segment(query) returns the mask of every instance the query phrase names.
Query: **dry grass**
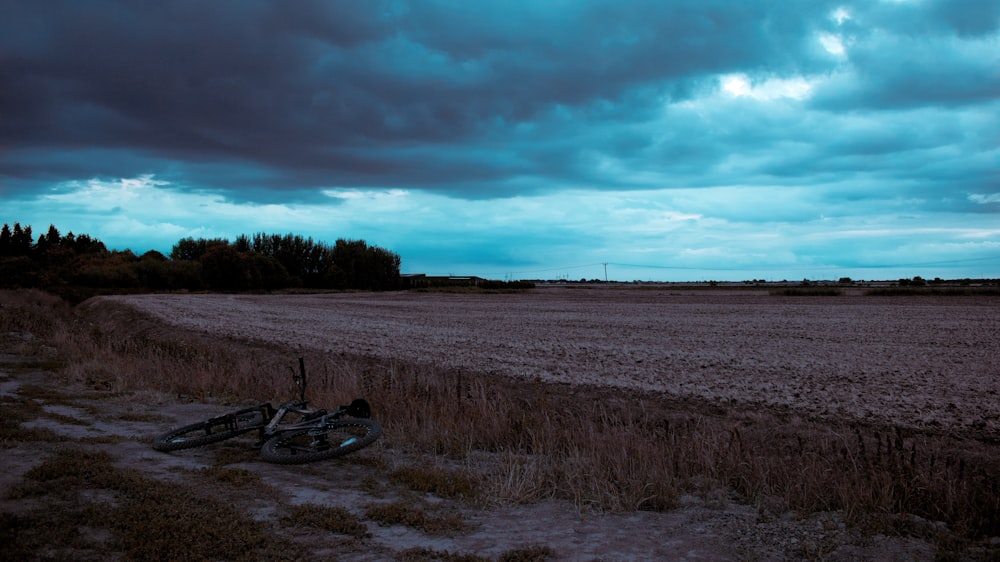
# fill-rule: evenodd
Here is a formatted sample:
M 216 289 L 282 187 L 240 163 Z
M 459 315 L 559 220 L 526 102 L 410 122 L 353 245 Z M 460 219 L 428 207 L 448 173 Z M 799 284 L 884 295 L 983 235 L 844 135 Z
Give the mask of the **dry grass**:
M 221 443 L 212 449 L 214 456 L 214 466 L 222 466 L 231 464 L 253 462 L 258 461 L 260 457 L 259 452 L 256 448 L 248 446 L 238 440 L 229 440 Z
M 95 557 L 116 554 L 128 559 L 174 559 L 197 560 L 222 559 L 295 559 L 304 555 L 300 548 L 275 536 L 269 527 L 211 497 L 211 491 L 192 486 L 147 480 L 136 471 L 115 467 L 108 454 L 65 447 L 25 474 L 25 483 L 9 492 L 10 498 L 38 498 L 46 500 L 45 506 L 23 515 L 7 515 L 4 551 L 8 556 L 34 558 L 47 551 L 53 559 L 86 556 L 89 550 Z M 88 541 L 81 529 L 107 529 L 111 532 L 103 541 Z
M 468 473 L 426 466 L 403 466 L 389 473 L 390 480 L 401 484 L 413 491 L 430 493 L 443 498 L 466 498 L 471 499 L 477 497 L 479 485 Z
M 259 473 L 242 468 L 232 467 L 209 466 L 198 470 L 201 475 L 209 477 L 217 481 L 241 488 L 251 488 L 264 486 L 262 479 Z
M 4 397 L 0 397 L 0 449 L 14 447 L 18 442 L 25 441 L 57 442 L 66 440 L 47 428 L 29 428 L 21 427 L 20 424 L 46 415 L 40 404 L 32 400 L 21 398 Z
M 532 546 L 526 548 L 513 550 L 505 552 L 498 558 L 498 562 L 540 562 L 556 557 L 555 550 L 545 546 Z
M 370 536 L 366 526 L 355 516 L 346 509 L 339 507 L 331 507 L 308 504 L 291 507 L 286 515 L 281 520 L 284 525 L 305 525 L 325 530 L 337 534 L 346 535 L 358 539 L 363 539 Z
M 400 525 L 410 527 L 431 535 L 451 535 L 470 531 L 469 527 L 458 513 L 438 508 L 416 499 L 370 504 L 365 511 L 365 517 L 385 526 Z
M 490 562 L 490 559 L 470 554 L 453 553 L 448 551 L 440 551 L 424 548 L 413 548 L 400 552 L 396 559 L 402 562 L 428 562 L 432 561 L 443 562 Z M 542 546 L 534 546 L 526 548 L 511 550 L 503 553 L 497 558 L 497 562 L 542 562 L 556 557 L 556 553 L 551 548 Z
M 453 553 L 449 551 L 443 551 L 420 547 L 403 550 L 396 556 L 396 560 L 400 562 L 490 562 L 488 558 L 470 554 Z
M 368 399 L 386 432 L 379 446 L 441 457 L 464 468 L 464 474 L 420 467 L 398 469 L 390 476 L 409 488 L 447 496 L 496 498 L 503 502 L 528 502 L 547 497 L 570 499 L 585 510 L 667 510 L 675 506 L 678 494 L 731 490 L 769 510 L 843 510 L 849 521 L 868 530 L 931 535 L 935 527 L 920 526 L 922 520 L 947 522 L 951 536 L 967 540 L 1000 535 L 1000 448 L 996 443 L 960 441 L 946 435 L 906 432 L 895 428 L 809 422 L 778 413 L 725 411 L 712 404 L 674 403 L 663 397 L 551 385 L 528 382 L 516 383 L 471 373 L 343 355 L 317 354 L 305 357 L 311 375 L 308 392 L 315 405 L 330 407 L 360 395 Z M 105 390 L 153 389 L 195 398 L 283 400 L 290 398 L 294 353 L 231 341 L 209 341 L 170 331 L 124 307 L 104 305 L 71 310 L 52 297 L 30 291 L 13 298 L 9 292 L 1 296 L 0 332 L 29 332 L 61 352 L 65 375 Z M 411 504 L 374 506 L 370 517 L 379 521 L 416 520 L 421 506 Z

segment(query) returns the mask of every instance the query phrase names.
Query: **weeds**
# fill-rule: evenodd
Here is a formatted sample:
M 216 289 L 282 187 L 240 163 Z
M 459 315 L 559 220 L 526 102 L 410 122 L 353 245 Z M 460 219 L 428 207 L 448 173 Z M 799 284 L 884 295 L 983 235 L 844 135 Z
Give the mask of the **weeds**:
M 239 463 L 252 462 L 259 459 L 259 452 L 255 449 L 243 443 L 235 442 L 237 443 L 224 443 L 220 446 L 214 448 L 214 464 L 218 466 Z
M 259 473 L 245 469 L 233 467 L 228 467 L 210 466 L 198 470 L 199 473 L 218 481 L 242 488 L 262 486 L 263 482 Z
M 57 442 L 66 441 L 66 438 L 57 434 L 50 429 L 37 427 L 33 428 L 24 428 L 4 426 L 0 428 L 0 449 L 15 447 L 17 443 L 34 441 L 41 442 Z
M 34 419 L 44 414 L 44 411 L 38 402 L 20 397 L 0 396 L 0 423 L 0 429 L 6 428 L 11 429 L 16 429 L 17 424 Z
M 197 488 L 148 480 L 135 471 L 115 467 L 106 453 L 67 448 L 58 451 L 51 457 L 25 474 L 25 482 L 8 493 L 10 498 L 45 497 L 50 501 L 45 507 L 23 515 L 4 514 L 7 523 L 14 526 L 16 535 L 11 548 L 25 550 L 44 544 L 49 549 L 81 548 L 80 527 L 87 527 L 110 530 L 108 539 L 95 547 L 105 556 L 116 552 L 128 559 L 294 559 L 302 556 L 301 549 L 274 536 L 264 524 L 255 521 L 232 507 L 200 493 Z M 97 502 L 85 498 L 81 492 L 86 491 L 93 497 L 93 490 L 106 491 Z
M 171 419 L 159 414 L 149 413 L 143 413 L 127 412 L 115 416 L 115 419 L 123 421 L 155 423 L 162 423 L 170 421 Z
M 281 520 L 284 525 L 305 525 L 325 530 L 333 533 L 350 536 L 358 539 L 362 539 L 370 536 L 366 526 L 355 516 L 345 509 L 340 507 L 329 507 L 310 504 L 292 506 L 287 514 Z
M 390 479 L 403 485 L 414 491 L 431 493 L 443 498 L 475 498 L 478 494 L 478 483 L 466 473 L 422 466 L 405 466 L 393 470 L 389 475 Z
M 19 387 L 18 393 L 22 398 L 37 400 L 55 404 L 65 404 L 70 401 L 70 397 L 63 393 L 51 388 L 38 385 L 26 384 Z
M 405 550 L 399 553 L 396 559 L 403 562 L 423 562 L 427 561 L 452 562 L 490 562 L 490 559 L 474 555 L 454 553 L 418 547 Z M 541 562 L 556 557 L 555 552 L 549 547 L 532 546 L 524 549 L 516 549 L 504 552 L 497 558 L 497 562 Z
M 94 435 L 96 436 L 79 437 L 73 440 L 79 443 L 84 444 L 116 444 L 131 440 L 129 437 L 118 435 Z
M 449 551 L 442 551 L 421 547 L 417 547 L 402 551 L 396 556 L 396 560 L 403 562 L 491 562 L 488 558 L 478 556 L 470 554 L 465 554 L 453 553 Z
M 385 526 L 401 525 L 413 528 L 432 535 L 449 535 L 468 531 L 470 527 L 462 521 L 460 514 L 438 510 L 434 511 L 421 502 L 405 501 L 396 501 L 388 503 L 372 504 L 366 509 L 365 517 Z
M 532 546 L 525 548 L 508 551 L 504 553 L 498 558 L 498 562 L 542 562 L 551 558 L 555 558 L 556 554 L 554 550 L 546 546 Z
M 48 428 L 40 427 L 25 428 L 21 427 L 21 423 L 47 415 L 37 401 L 20 398 L 5 397 L 0 397 L 0 449 L 13 447 L 22 442 L 38 441 L 43 442 L 56 442 L 66 440 Z

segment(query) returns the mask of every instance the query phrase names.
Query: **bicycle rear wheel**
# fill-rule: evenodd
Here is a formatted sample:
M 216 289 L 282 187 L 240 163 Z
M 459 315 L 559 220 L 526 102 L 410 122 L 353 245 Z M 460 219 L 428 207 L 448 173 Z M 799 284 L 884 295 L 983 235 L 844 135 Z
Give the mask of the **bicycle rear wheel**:
M 265 420 L 262 410 L 253 410 L 236 412 L 172 430 L 158 437 L 153 444 L 154 449 L 165 452 L 202 446 L 232 438 L 263 427 Z
M 262 458 L 266 461 L 279 464 L 302 464 L 342 456 L 366 447 L 376 441 L 382 433 L 381 426 L 373 419 L 351 418 L 331 421 L 324 425 L 295 429 L 279 433 L 264 443 L 260 451 Z

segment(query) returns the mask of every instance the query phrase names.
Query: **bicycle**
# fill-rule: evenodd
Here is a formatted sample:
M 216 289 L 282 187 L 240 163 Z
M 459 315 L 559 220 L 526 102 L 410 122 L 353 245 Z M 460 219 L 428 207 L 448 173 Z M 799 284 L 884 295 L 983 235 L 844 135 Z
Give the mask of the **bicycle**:
M 293 372 L 293 378 L 299 392 L 299 399 L 274 407 L 269 401 L 168 431 L 155 439 L 153 443 L 154 449 L 167 452 L 202 446 L 239 436 L 257 430 L 261 457 L 266 461 L 279 464 L 300 464 L 342 456 L 369 446 L 380 437 L 382 430 L 377 421 L 370 419 L 371 409 L 367 400 L 359 398 L 333 412 L 322 409 L 310 409 L 305 397 L 306 379 L 304 359 L 299 357 L 299 373 Z M 299 420 L 292 423 L 282 423 L 289 414 L 298 416 Z

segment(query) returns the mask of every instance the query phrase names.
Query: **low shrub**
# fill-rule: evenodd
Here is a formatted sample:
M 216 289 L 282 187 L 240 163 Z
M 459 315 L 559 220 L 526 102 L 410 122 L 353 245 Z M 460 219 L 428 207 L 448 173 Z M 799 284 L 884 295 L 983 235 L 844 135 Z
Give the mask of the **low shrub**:
M 790 288 L 778 289 L 769 291 L 769 295 L 778 296 L 817 296 L 821 297 L 826 296 L 840 296 L 844 293 L 838 288 L 832 287 L 806 287 L 804 288 Z
M 865 291 L 865 296 L 939 296 L 952 297 L 975 296 L 1000 296 L 1000 287 L 993 286 L 973 287 L 922 287 L 904 286 L 902 287 L 897 287 L 875 288 Z

